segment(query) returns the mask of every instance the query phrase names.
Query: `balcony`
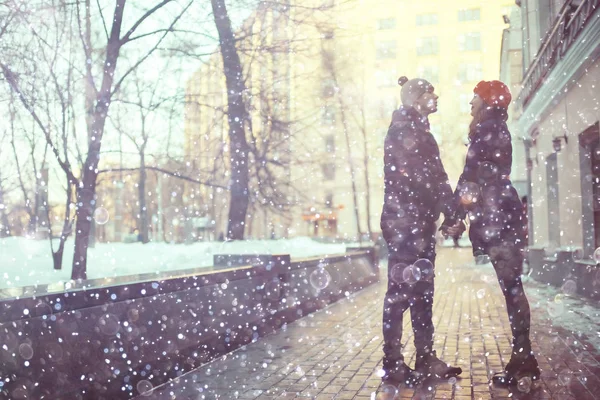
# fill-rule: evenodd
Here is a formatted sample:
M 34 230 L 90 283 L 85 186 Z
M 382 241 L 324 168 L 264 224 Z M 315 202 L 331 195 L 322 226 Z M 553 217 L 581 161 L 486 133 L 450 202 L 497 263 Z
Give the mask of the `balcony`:
M 592 20 L 598 9 L 600 4 L 600 0 L 567 0 L 561 9 L 554 25 L 544 38 L 542 45 L 535 58 L 528 70 L 523 80 L 521 93 L 518 101 L 522 109 L 525 109 L 538 89 L 544 82 L 557 63 L 562 59 L 587 25 Z

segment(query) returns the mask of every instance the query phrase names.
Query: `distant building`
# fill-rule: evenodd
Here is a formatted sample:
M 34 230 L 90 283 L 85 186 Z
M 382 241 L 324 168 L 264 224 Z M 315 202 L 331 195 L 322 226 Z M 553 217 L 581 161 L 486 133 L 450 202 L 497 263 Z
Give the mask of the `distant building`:
M 487 2 L 472 0 L 423 2 L 390 0 L 374 2 L 357 1 L 345 2 L 317 14 L 311 24 L 296 25 L 287 20 L 288 15 L 265 8 L 256 11 L 241 29 L 247 32 L 264 32 L 264 37 L 253 35 L 251 40 L 264 40 L 266 44 L 289 40 L 296 46 L 303 39 L 303 47 L 291 49 L 287 56 L 269 54 L 268 46 L 261 47 L 252 60 L 244 59 L 249 93 L 259 94 L 261 86 L 271 87 L 276 81 L 280 100 L 277 111 L 270 102 L 255 96 L 249 99 L 254 130 L 259 138 L 269 132 L 269 120 L 263 117 L 271 111 L 290 124 L 282 129 L 290 133 L 278 156 L 289 154 L 289 174 L 277 177 L 282 186 L 292 185 L 294 190 L 289 191 L 292 213 L 283 214 L 256 203 L 252 205 L 247 221 L 247 236 L 262 237 L 297 235 L 328 236 L 356 239 L 359 233 L 378 233 L 383 194 L 383 142 L 393 110 L 399 106 L 398 76 L 421 77 L 431 80 L 440 96 L 438 113 L 431 116 L 432 130 L 440 144 L 443 160 L 453 185 L 457 180 L 464 162 L 473 87 L 481 80 L 498 79 L 503 31 L 507 26 L 502 15 L 510 15 L 514 0 Z M 199 176 L 227 185 L 228 151 L 227 126 L 225 114 L 226 96 L 220 56 L 217 51 L 190 79 L 186 88 L 187 108 L 185 122 L 186 158 Z M 207 215 L 215 219 L 217 231 L 226 231 L 228 192 L 204 186 L 195 188 Z

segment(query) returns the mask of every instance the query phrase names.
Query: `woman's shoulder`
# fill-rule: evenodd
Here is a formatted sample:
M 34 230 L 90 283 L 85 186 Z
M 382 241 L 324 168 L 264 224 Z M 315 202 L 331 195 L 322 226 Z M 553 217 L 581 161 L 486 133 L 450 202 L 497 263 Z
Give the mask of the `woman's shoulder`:
M 475 135 L 474 140 L 475 141 L 493 142 L 496 145 L 505 145 L 511 141 L 511 135 L 506 122 L 500 119 L 488 119 L 480 124 Z

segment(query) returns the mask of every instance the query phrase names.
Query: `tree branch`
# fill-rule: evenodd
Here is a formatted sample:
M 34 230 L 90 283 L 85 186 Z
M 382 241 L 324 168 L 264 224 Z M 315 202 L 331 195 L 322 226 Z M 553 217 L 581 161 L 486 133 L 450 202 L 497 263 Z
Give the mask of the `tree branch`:
M 100 0 L 97 0 L 97 5 L 103 25 L 104 30 L 106 37 L 107 41 L 109 37 L 109 35 L 106 23 L 102 10 L 100 3 Z
M 126 42 L 127 43 L 149 36 L 162 32 L 166 32 L 166 33 L 170 32 L 177 33 L 189 33 L 193 34 L 197 36 L 203 36 L 210 39 L 214 40 L 218 40 L 212 36 L 205 33 L 187 30 L 172 29 L 166 28 L 168 29 L 160 29 L 133 37 L 129 38 Z
M 78 24 L 78 29 L 79 35 L 85 55 L 86 59 L 86 77 L 89 81 L 88 83 L 94 91 L 94 92 L 97 97 L 97 90 L 96 85 L 94 81 L 93 75 L 91 71 L 92 67 L 92 52 L 87 43 L 86 38 L 84 38 L 83 31 L 81 24 L 81 17 L 79 5 L 80 3 L 78 0 L 76 9 Z
M 129 30 L 121 40 L 120 39 L 122 45 L 129 41 L 131 36 L 135 31 L 143 22 L 146 19 L 159 9 L 174 0 L 164 0 L 158 4 L 154 7 L 150 9 L 139 19 L 136 22 Z
M 229 190 L 229 188 L 225 186 L 201 181 L 182 175 L 178 172 L 174 172 L 170 171 L 157 167 L 145 166 L 145 169 L 151 170 L 165 174 L 180 179 L 187 181 L 205 186 L 212 187 L 220 188 L 225 190 Z M 98 170 L 98 174 L 104 173 L 115 172 L 140 171 L 138 166 L 134 168 L 115 168 L 100 170 Z
M 157 42 L 153 48 L 149 51 L 128 70 L 125 73 L 119 80 L 115 86 L 113 91 L 111 92 L 111 96 L 118 92 L 122 84 L 126 77 L 147 59 L 158 47 L 162 42 L 166 36 L 172 29 L 172 28 L 179 20 L 187 10 L 192 4 L 194 0 L 191 0 L 178 16 L 175 18 L 169 27 Z M 121 46 L 127 41 L 120 40 Z M 165 0 L 163 5 L 173 0 Z M 157 6 L 155 9 L 161 8 Z
M 33 118 L 44 134 L 48 144 L 51 148 L 59 164 L 69 179 L 75 186 L 79 182 L 71 170 L 69 165 L 64 162 L 61 158 L 58 150 L 52 141 L 50 134 L 38 116 L 34 109 L 25 98 L 21 91 L 14 73 L 4 64 L 0 62 L 0 67 L 5 78 L 14 92 L 18 94 L 19 98 L 24 106 Z

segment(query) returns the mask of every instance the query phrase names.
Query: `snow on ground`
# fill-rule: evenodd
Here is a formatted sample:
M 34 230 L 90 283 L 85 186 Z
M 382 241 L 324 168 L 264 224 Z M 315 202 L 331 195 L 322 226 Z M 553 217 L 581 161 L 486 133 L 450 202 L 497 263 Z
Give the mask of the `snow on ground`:
M 346 246 L 359 244 L 343 243 L 331 244 L 317 242 L 305 236 L 291 239 L 234 241 L 230 242 L 198 242 L 191 244 L 147 243 L 97 243 L 95 247 L 88 250 L 88 264 L 87 273 L 88 279 L 93 279 L 161 272 L 213 266 L 213 254 L 290 254 L 293 259 L 346 253 Z M 73 241 L 67 241 L 62 270 L 54 270 L 49 241 L 45 240 L 34 240 L 22 237 L 10 237 L 0 239 L 0 289 L 56 283 L 69 281 L 73 256 Z
M 566 281 L 561 288 L 543 284 L 526 275 L 523 279 L 526 286 L 526 292 L 529 299 L 532 312 L 545 319 L 552 325 L 561 327 L 573 333 L 574 337 L 581 337 L 594 346 L 596 350 L 600 350 L 600 305 L 597 301 L 589 300 L 576 293 L 576 283 L 571 280 Z
M 596 351 L 600 351 L 600 303 L 577 294 L 577 284 L 571 280 L 566 281 L 560 288 L 541 283 L 525 274 L 522 278 L 530 305 L 532 315 L 539 321 L 546 321 L 548 327 L 559 327 L 572 333 L 574 337 L 583 339 L 594 347 Z M 491 263 L 476 265 L 473 261 L 472 268 L 489 277 L 495 276 L 495 272 Z M 487 278 L 486 282 L 497 286 L 495 280 Z M 597 360 L 594 365 L 600 366 Z

